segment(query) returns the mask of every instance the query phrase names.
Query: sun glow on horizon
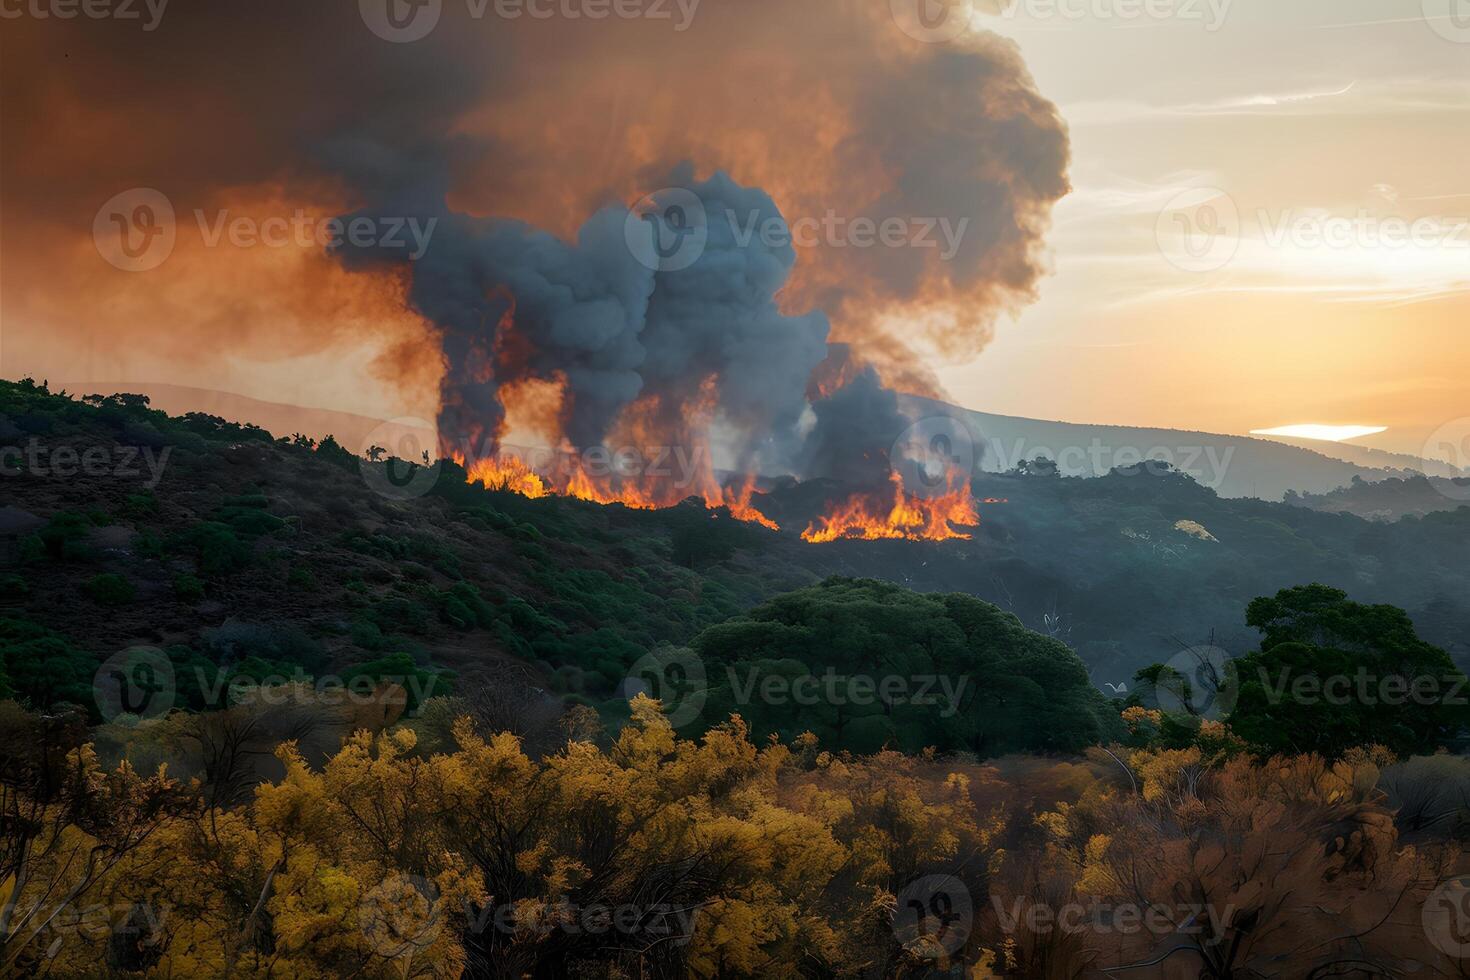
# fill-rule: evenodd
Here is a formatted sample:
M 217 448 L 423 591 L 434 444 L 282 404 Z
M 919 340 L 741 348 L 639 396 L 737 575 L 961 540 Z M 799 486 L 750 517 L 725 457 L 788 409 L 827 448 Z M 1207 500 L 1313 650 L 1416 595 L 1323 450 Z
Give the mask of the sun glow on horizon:
M 1386 426 L 1302 424 L 1295 424 L 1269 429 L 1251 430 L 1251 435 L 1286 437 L 1331 442 L 1340 442 L 1388 431 Z

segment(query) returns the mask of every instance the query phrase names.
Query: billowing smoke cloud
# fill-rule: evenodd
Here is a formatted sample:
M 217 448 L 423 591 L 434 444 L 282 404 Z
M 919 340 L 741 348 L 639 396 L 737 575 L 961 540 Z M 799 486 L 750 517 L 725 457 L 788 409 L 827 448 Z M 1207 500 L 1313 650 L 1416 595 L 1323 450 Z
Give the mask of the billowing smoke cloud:
M 805 409 L 807 380 L 827 355 L 828 320 L 819 313 L 785 316 L 775 303 L 796 259 L 790 244 L 771 246 L 756 236 L 742 242 L 738 228 L 718 220 L 703 226 L 699 252 L 687 266 L 664 272 L 630 246 L 629 233 L 641 230 L 640 217 L 619 206 L 599 210 L 569 243 L 516 221 L 472 218 L 449 212 L 443 202 L 421 214 L 436 222 L 434 245 L 412 265 L 409 302 L 440 329 L 447 364 L 439 425 L 446 447 L 479 456 L 495 453 L 505 419 L 506 391 L 532 380 L 561 386 L 555 430 L 576 448 L 598 446 L 637 400 L 645 445 L 692 446 L 717 428 L 742 472 L 773 465 L 788 469 Z M 773 201 L 760 190 L 740 187 L 722 173 L 696 183 L 687 167 L 669 176 L 704 215 L 733 211 L 752 215 L 758 223 L 783 221 Z M 348 248 L 342 258 L 355 267 L 406 259 L 402 252 Z M 390 213 L 405 213 L 404 204 L 424 205 L 421 191 L 400 181 L 398 192 L 388 198 Z M 367 209 L 345 218 L 380 217 Z
M 849 486 L 872 487 L 887 479 L 893 462 L 889 457 L 892 444 L 910 423 L 899 411 L 897 397 L 893 390 L 883 386 L 872 368 L 866 368 L 837 390 L 813 403 L 815 422 L 803 447 L 797 469 L 802 477 L 827 477 Z
M 733 441 L 762 460 L 793 453 L 809 378 L 824 335 L 847 346 L 853 370 L 870 364 L 888 386 L 935 394 L 931 357 L 967 358 L 982 349 L 997 317 L 1030 300 L 1045 266 L 1042 242 L 1052 204 L 1067 191 L 1067 132 L 1009 42 L 985 34 L 925 45 L 902 32 L 885 3 L 704 0 L 684 31 L 667 19 L 504 19 L 446 0 L 438 27 L 414 43 L 389 43 L 366 28 L 357 5 L 259 1 L 170 5 L 156 30 L 88 18 L 7 20 L 3 83 L 6 145 L 0 151 L 7 373 L 64 362 L 84 350 L 97 376 L 140 359 L 219 384 L 233 363 L 272 362 L 283 379 L 298 359 L 366 348 L 380 377 L 412 388 L 437 387 L 453 427 L 496 429 L 507 384 L 561 376 L 570 395 L 558 409 L 568 439 L 595 442 L 621 410 L 655 392 L 665 412 L 702 396 L 708 376 L 717 376 L 716 415 L 736 431 L 763 434 Z M 352 212 L 440 218 L 429 251 L 412 266 L 380 257 L 201 246 L 192 210 L 268 216 L 297 206 L 322 217 Z M 644 270 L 626 251 L 620 209 L 651 191 L 689 183 L 710 206 L 710 252 L 680 273 Z M 172 199 L 181 227 L 176 255 L 152 273 L 119 272 L 101 262 L 87 240 L 100 203 L 128 187 L 155 187 Z M 797 241 L 729 243 L 728 211 L 740 227 L 780 212 Z M 513 296 L 514 345 L 498 327 Z

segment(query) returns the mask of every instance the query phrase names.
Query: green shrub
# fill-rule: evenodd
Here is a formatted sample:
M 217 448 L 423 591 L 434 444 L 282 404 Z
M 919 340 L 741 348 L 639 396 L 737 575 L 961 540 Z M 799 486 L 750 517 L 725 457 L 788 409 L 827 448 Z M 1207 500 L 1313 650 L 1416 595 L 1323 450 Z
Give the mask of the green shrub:
M 30 589 L 25 580 L 18 575 L 17 574 L 0 575 L 0 601 L 13 601 L 23 598 L 29 594 Z
M 191 603 L 203 600 L 205 593 L 205 587 L 203 582 L 195 576 L 185 573 L 174 577 L 173 586 L 176 597 L 182 601 Z
M 308 673 L 314 673 L 326 664 L 326 655 L 318 643 L 298 628 L 291 626 L 241 622 L 232 620 L 218 627 L 205 630 L 202 635 L 208 653 L 219 663 L 239 663 L 252 657 L 294 667 L 298 666 Z
M 19 559 L 22 564 L 32 564 L 44 558 L 46 554 L 46 547 L 39 534 L 32 534 L 23 539 L 20 546 Z
M 157 534 L 146 530 L 139 533 L 135 539 L 133 548 L 136 554 L 147 559 L 161 559 L 165 553 L 165 547 L 163 541 Z
M 158 514 L 159 509 L 158 500 L 152 491 L 146 491 L 142 493 L 129 494 L 125 499 L 122 511 L 123 515 L 135 520 Z
M 318 581 L 313 571 L 309 568 L 298 566 L 291 569 L 287 577 L 287 587 L 300 591 L 316 591 L 318 587 Z
M 208 521 L 196 524 L 171 538 L 169 544 L 171 549 L 193 554 L 200 571 L 211 578 L 244 568 L 252 561 L 252 551 L 250 546 L 240 540 L 232 528 L 219 522 Z
M 268 507 L 268 497 L 257 489 L 248 491 L 242 494 L 225 498 L 223 506 L 229 508 L 247 508 L 264 509 Z
M 384 631 L 405 631 L 415 633 L 423 632 L 428 622 L 428 611 L 419 603 L 411 599 L 398 596 L 391 596 L 378 601 L 369 612 L 369 617 Z
M 53 516 L 47 526 L 38 533 L 46 554 L 53 558 L 66 561 L 84 560 L 92 556 L 91 549 L 86 540 L 94 523 L 88 515 L 64 511 Z
M 257 537 L 272 533 L 284 527 L 286 522 L 262 509 L 254 507 L 225 506 L 218 509 L 215 513 L 216 519 L 237 533 L 249 537 Z
M 75 648 L 62 636 L 29 620 L 0 617 L 0 658 L 14 695 L 34 707 L 48 707 L 62 701 L 95 707 L 91 683 L 98 666 L 96 658 Z
M 352 625 L 349 635 L 354 645 L 367 650 L 379 650 L 385 645 L 384 634 L 376 623 L 365 620 L 357 620 Z
M 422 701 L 452 694 L 453 672 L 418 666 L 408 654 L 396 653 L 383 658 L 349 668 L 342 675 L 343 682 L 350 686 L 354 679 L 367 678 L 378 683 L 387 682 L 397 684 L 405 690 L 407 697 L 406 712 L 414 712 Z
M 136 592 L 133 585 L 121 575 L 110 573 L 104 573 L 93 577 L 82 588 L 90 598 L 101 605 L 118 606 L 128 604 L 135 598 Z
M 489 628 L 496 619 L 495 609 L 480 594 L 478 589 L 470 583 L 458 582 L 447 591 L 436 593 L 435 598 L 439 605 L 440 615 L 443 620 L 462 630 L 468 630 L 476 627 Z

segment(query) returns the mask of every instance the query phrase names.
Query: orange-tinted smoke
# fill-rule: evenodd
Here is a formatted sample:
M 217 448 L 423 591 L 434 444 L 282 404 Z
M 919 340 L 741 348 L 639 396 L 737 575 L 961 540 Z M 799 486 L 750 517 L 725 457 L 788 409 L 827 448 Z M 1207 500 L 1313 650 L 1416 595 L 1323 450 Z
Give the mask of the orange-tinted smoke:
M 930 357 L 973 357 L 989 339 L 997 316 L 1030 300 L 1044 269 L 1043 237 L 1052 203 L 1067 191 L 1068 139 L 1053 107 L 1037 93 L 1013 45 L 989 35 L 940 45 L 918 43 L 898 29 L 885 3 L 862 0 L 704 0 L 686 32 L 663 20 L 467 20 L 463 5 L 446 1 L 441 25 L 424 41 L 393 45 L 367 31 L 356 5 L 259 0 L 250 4 L 171 4 L 156 31 L 118 21 L 7 19 L 0 45 L 0 312 L 5 328 L 0 374 L 87 361 L 91 375 L 173 371 L 159 381 L 228 383 L 232 362 L 267 363 L 289 380 L 304 358 L 342 354 L 342 363 L 433 401 L 442 360 L 424 323 L 404 310 L 402 283 L 386 272 L 346 274 L 320 251 L 206 248 L 193 233 L 163 268 L 146 274 L 117 271 L 101 261 L 89 238 L 101 202 L 129 187 L 158 187 L 190 225 L 194 209 L 330 215 L 364 203 L 340 176 L 341 159 L 372 165 L 356 141 L 365 138 L 443 158 L 450 203 L 476 215 L 508 215 L 569 235 L 596 204 L 641 197 L 680 159 L 769 191 L 789 221 L 900 217 L 920 223 L 971 216 L 970 251 L 947 264 L 931 249 L 841 247 L 828 241 L 804 247 L 783 303 L 788 310 L 825 309 L 856 362 L 877 364 L 889 384 L 933 394 Z

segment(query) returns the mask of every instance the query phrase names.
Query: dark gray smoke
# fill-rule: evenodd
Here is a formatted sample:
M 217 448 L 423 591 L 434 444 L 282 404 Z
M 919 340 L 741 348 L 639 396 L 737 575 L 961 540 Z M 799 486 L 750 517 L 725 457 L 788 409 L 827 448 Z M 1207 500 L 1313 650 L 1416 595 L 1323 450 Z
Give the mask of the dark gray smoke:
M 850 486 L 871 487 L 880 485 L 888 478 L 891 463 L 889 453 L 892 445 L 910 422 L 899 412 L 896 392 L 883 386 L 873 368 L 865 368 L 830 395 L 815 402 L 813 408 L 816 422 L 807 437 L 799 462 L 799 473 L 803 478 L 826 477 Z
M 565 380 L 560 432 L 577 448 L 597 446 L 608 436 L 610 427 L 636 399 L 646 414 L 647 436 L 687 448 L 709 437 L 739 471 L 789 470 L 805 412 L 807 380 L 827 355 L 828 320 L 820 313 L 785 316 L 775 302 L 795 263 L 795 251 L 778 236 L 747 235 L 741 230 L 783 220 L 772 199 L 761 190 L 739 186 L 722 172 L 698 182 L 686 166 L 667 178 L 674 200 L 696 199 L 705 216 L 702 248 L 688 267 L 660 271 L 629 244 L 648 224 L 619 205 L 596 211 L 570 243 L 516 221 L 473 218 L 450 212 L 441 199 L 427 206 L 435 191 L 398 176 L 387 163 L 373 169 L 386 203 L 344 219 L 406 213 L 437 220 L 431 247 L 413 265 L 408 301 L 440 329 L 448 369 L 442 384 L 441 440 L 453 447 L 472 446 L 477 455 L 492 452 L 505 414 L 502 395 L 507 385 L 529 380 Z M 351 265 L 403 259 L 402 253 L 346 248 L 341 257 Z M 647 229 L 668 236 L 670 228 Z

